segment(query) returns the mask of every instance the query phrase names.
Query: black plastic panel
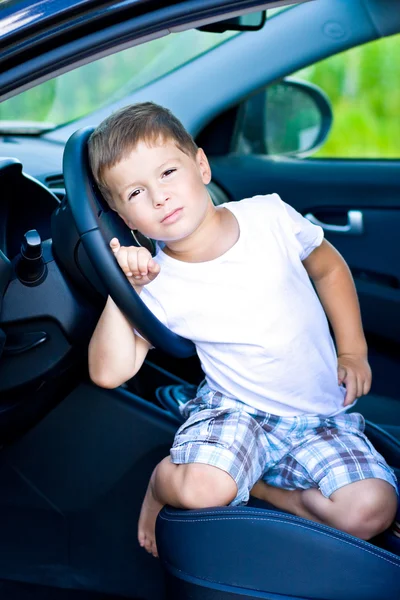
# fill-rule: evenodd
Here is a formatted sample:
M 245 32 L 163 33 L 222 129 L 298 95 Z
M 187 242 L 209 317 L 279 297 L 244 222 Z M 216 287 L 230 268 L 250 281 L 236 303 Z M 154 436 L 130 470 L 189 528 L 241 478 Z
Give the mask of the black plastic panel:
M 160 563 L 140 548 L 136 538 L 137 523 L 140 507 L 150 475 L 155 465 L 168 454 L 177 425 L 166 412 L 124 390 L 104 390 L 88 383 L 77 388 L 36 426 L 21 439 L 0 453 L 0 475 L 2 483 L 0 498 L 0 527 L 3 533 L 0 537 L 0 579 L 11 578 L 48 585 L 100 591 L 146 600 L 164 600 L 164 581 Z

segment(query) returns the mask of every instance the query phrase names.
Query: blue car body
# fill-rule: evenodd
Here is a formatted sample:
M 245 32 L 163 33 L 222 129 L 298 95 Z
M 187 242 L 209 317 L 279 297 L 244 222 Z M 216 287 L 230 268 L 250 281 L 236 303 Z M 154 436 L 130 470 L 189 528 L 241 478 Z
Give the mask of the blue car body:
M 400 266 L 397 238 L 400 221 L 400 160 L 305 159 L 296 155 L 274 156 L 264 152 L 240 152 L 235 145 L 245 103 L 295 71 L 351 48 L 400 32 L 400 12 L 391 0 L 315 0 L 302 3 L 268 20 L 260 31 L 241 33 L 188 61 L 72 120 L 26 132 L 16 124 L 0 123 L 0 349 L 0 532 L 0 590 L 4 598 L 58 597 L 159 599 L 292 598 L 327 600 L 378 600 L 380 592 L 388 600 L 399 598 L 398 573 L 400 559 L 378 539 L 374 545 L 315 527 L 294 517 L 254 507 L 230 516 L 239 528 L 227 524 L 226 509 L 217 514 L 195 513 L 189 528 L 186 513 L 166 509 L 160 526 L 168 583 L 162 565 L 140 549 L 136 541 L 137 520 L 146 485 L 154 465 L 167 454 L 179 422 L 176 402 L 201 381 L 202 374 L 196 356 L 178 360 L 156 349 L 135 378 L 117 390 L 100 389 L 90 382 L 87 371 L 87 344 L 105 301 L 106 287 L 85 253 L 66 199 L 62 161 L 66 142 L 77 129 L 95 126 L 112 111 L 132 102 L 153 100 L 171 108 L 210 157 L 214 176 L 210 191 L 215 204 L 275 191 L 302 213 L 327 218 L 326 235 L 350 263 L 356 281 L 375 379 L 374 393 L 363 400 L 366 416 L 380 426 L 370 434 L 384 437 L 382 451 L 394 467 L 400 468 L 400 400 L 397 381 L 400 351 Z M 10 101 L 25 91 L 90 62 L 159 37 L 216 22 L 240 14 L 286 3 L 251 0 L 185 0 L 167 3 L 155 0 L 36 0 L 4 0 L 0 4 L 0 101 Z M 39 230 L 47 277 L 36 285 L 27 285 L 18 274 L 24 234 L 33 228 Z M 363 212 L 364 236 L 340 235 L 329 227 L 330 219 L 346 216 L 349 210 Z M 255 535 L 258 560 L 253 559 L 246 536 Z M 217 563 L 208 560 L 212 548 L 217 554 Z M 230 550 L 223 556 L 224 542 Z M 265 557 L 265 539 L 270 543 Z

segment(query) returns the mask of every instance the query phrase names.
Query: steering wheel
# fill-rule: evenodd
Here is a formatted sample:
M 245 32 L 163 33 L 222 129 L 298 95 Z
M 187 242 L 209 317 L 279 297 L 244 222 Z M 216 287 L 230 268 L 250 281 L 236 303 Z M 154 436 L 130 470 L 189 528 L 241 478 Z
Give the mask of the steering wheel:
M 95 184 L 89 165 L 87 142 L 94 128 L 84 128 L 74 133 L 67 142 L 64 152 L 63 167 L 67 199 L 78 234 L 89 259 L 102 282 L 107 292 L 132 324 L 151 344 L 174 356 L 182 358 L 195 354 L 195 347 L 192 342 L 172 332 L 160 322 L 146 306 L 132 287 L 116 261 L 109 246 L 109 241 L 116 236 L 123 245 L 138 245 L 129 229 L 116 213 L 109 208 Z

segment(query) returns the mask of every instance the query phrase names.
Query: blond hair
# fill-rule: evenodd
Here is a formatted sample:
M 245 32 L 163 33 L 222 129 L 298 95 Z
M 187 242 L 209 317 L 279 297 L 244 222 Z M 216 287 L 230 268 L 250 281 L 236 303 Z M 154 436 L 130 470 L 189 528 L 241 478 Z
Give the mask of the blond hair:
M 172 140 L 181 151 L 194 158 L 197 153 L 198 148 L 190 134 L 185 129 L 180 121 L 167 109 L 152 102 L 144 102 L 125 107 L 114 113 L 104 120 L 94 131 L 91 135 L 88 142 L 89 160 L 92 172 L 99 189 L 110 206 L 114 205 L 105 177 L 105 172 L 127 156 L 136 146 L 139 142 L 144 141 L 151 144 L 156 144 L 159 140 L 164 141 Z

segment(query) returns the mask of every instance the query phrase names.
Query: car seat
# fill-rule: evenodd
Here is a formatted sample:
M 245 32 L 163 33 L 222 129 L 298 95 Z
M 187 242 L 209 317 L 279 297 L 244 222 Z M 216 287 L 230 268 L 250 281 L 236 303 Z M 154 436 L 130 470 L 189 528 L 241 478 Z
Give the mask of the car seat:
M 241 507 L 222 507 L 198 510 L 180 510 L 165 506 L 158 516 L 156 528 L 157 542 L 160 559 L 165 569 L 167 584 L 167 599 L 172 600 L 252 600 L 261 598 L 271 600 L 400 600 L 400 558 L 396 553 L 400 543 L 392 534 L 384 534 L 367 542 L 330 527 L 309 521 L 284 512 L 257 500 L 252 500 L 249 505 Z M 400 441 L 379 427 L 367 421 L 366 433 L 376 448 L 400 476 Z M 156 391 L 160 402 L 179 418 L 178 403 L 183 403 L 185 396 L 185 386 L 169 387 Z M 188 398 L 193 396 L 193 390 L 189 386 L 186 391 Z

